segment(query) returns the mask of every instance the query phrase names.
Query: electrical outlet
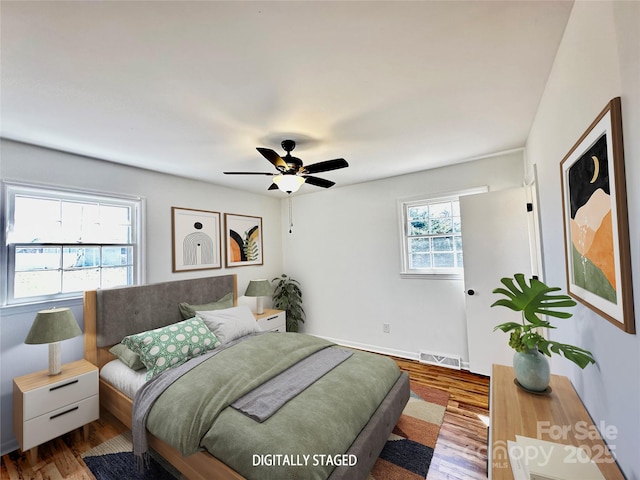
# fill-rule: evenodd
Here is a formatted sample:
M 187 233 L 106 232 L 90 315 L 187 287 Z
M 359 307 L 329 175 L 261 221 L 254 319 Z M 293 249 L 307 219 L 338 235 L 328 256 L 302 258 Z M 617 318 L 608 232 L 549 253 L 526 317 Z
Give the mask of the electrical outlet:
M 390 324 L 388 323 L 383 323 L 383 333 L 390 333 Z

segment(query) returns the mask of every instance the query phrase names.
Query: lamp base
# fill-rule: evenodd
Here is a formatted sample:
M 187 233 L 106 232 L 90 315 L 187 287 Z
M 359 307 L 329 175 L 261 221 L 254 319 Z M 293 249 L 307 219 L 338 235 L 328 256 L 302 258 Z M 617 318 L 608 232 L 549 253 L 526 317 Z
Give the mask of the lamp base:
M 51 376 L 57 375 L 61 373 L 61 361 L 60 342 L 49 343 L 49 370 L 48 375 Z
M 262 296 L 258 296 L 257 298 L 256 296 L 256 308 L 257 306 L 256 313 L 259 314 L 263 314 L 264 312 L 264 301 Z

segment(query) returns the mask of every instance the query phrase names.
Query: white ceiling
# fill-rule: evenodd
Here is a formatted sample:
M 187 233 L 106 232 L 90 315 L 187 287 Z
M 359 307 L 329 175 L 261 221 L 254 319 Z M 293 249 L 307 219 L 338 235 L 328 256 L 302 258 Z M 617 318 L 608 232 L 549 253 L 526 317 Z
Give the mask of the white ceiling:
M 276 171 L 254 148 L 267 146 L 284 155 L 279 142 L 288 137 L 300 142 L 294 153 L 307 164 L 343 156 L 351 167 L 317 175 L 345 185 L 432 168 L 523 147 L 573 3 L 562 1 L 293 1 L 17 1 L 2 1 L 0 5 L 1 31 L 1 133 L 2 137 L 275 196 L 285 194 L 266 190 L 272 179 L 262 176 L 224 176 L 223 170 Z M 318 191 L 318 187 L 305 185 L 299 193 Z

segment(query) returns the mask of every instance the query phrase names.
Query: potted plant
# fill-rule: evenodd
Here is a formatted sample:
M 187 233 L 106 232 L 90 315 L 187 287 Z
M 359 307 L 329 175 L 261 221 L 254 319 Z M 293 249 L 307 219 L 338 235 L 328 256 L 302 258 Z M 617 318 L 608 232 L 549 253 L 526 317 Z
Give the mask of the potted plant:
M 286 311 L 286 329 L 290 332 L 297 332 L 299 327 L 300 322 L 304 323 L 305 313 L 302 304 L 302 294 L 299 282 L 283 273 L 282 275 L 271 280 L 275 284 L 272 298 L 274 308 Z
M 591 353 L 579 347 L 545 339 L 538 331 L 539 328 L 556 328 L 547 320 L 543 320 L 541 316 L 545 316 L 565 319 L 571 317 L 572 313 L 556 309 L 575 306 L 576 302 L 567 295 L 551 293 L 561 290 L 557 287 L 551 287 L 533 277 L 527 285 L 524 274 L 518 273 L 512 278 L 506 277 L 501 279 L 501 283 L 507 288 L 496 288 L 492 292 L 506 297 L 495 301 L 490 307 L 503 306 L 522 313 L 522 322 L 507 322 L 496 326 L 493 331 L 500 330 L 510 334 L 509 345 L 515 350 L 514 359 L 514 368 L 518 382 L 523 388 L 537 392 L 545 391 L 549 385 L 550 375 L 548 360 L 552 353 L 560 354 L 582 368 L 595 361 Z

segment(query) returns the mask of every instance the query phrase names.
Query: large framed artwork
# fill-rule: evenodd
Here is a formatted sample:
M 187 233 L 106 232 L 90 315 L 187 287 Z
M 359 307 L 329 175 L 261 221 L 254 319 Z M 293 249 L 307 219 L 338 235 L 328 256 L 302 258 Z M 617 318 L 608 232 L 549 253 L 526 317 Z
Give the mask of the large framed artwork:
M 232 267 L 250 265 L 263 265 L 262 221 L 262 217 L 240 215 L 225 213 L 226 262 L 226 267 Z
M 177 272 L 221 268 L 221 246 L 220 213 L 216 212 L 184 208 L 172 207 L 172 232 L 173 272 Z
M 612 99 L 561 162 L 565 248 L 568 294 L 629 334 L 635 332 L 626 193 L 620 97 Z

